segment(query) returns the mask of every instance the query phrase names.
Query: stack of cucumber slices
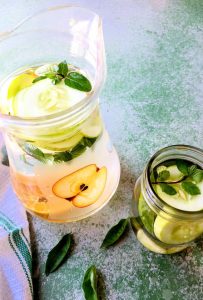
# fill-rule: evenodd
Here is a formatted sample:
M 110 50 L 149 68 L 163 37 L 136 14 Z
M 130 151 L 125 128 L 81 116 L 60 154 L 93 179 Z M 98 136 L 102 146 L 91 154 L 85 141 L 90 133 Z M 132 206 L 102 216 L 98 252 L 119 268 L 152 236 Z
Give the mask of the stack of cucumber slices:
M 161 200 L 171 207 L 186 212 L 195 212 L 203 210 L 203 171 L 201 167 L 189 161 L 177 159 L 164 162 L 153 169 L 150 179 L 154 191 Z M 183 249 L 175 247 L 171 245 L 179 245 L 190 242 L 195 239 L 203 233 L 203 220 L 189 221 L 179 220 L 169 216 L 165 219 L 160 215 L 156 215 L 146 202 L 141 193 L 138 203 L 139 218 L 147 232 L 146 232 L 140 227 L 137 233 L 137 239 L 150 250 L 160 253 L 172 253 Z M 169 249 L 164 247 L 158 243 L 161 242 L 168 245 Z
M 80 70 L 64 61 L 58 64 L 48 64 L 38 67 L 28 69 L 21 73 L 9 79 L 5 84 L 7 105 L 4 106 L 4 113 L 24 118 L 29 118 L 49 115 L 66 109 L 74 105 L 83 99 L 92 88 L 89 80 L 84 76 Z M 91 146 L 100 135 L 103 129 L 102 122 L 98 110 L 90 115 L 87 119 L 71 128 L 67 127 L 63 129 L 56 127 L 51 132 L 47 129 L 47 135 L 40 135 L 35 137 L 19 135 L 20 145 L 27 154 L 31 155 L 35 158 L 44 162 L 48 160 L 57 161 L 68 161 L 81 154 L 86 148 Z M 5 113 L 5 107 L 7 110 Z

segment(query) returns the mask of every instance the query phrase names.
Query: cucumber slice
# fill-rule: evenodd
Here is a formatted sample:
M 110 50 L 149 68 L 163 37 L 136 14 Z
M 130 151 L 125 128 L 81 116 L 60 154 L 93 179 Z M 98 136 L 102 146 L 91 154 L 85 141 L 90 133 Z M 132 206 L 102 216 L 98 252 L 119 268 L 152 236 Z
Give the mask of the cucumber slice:
M 56 151 L 67 151 L 71 149 L 79 143 L 83 137 L 84 136 L 80 133 L 77 134 L 68 139 L 64 140 L 60 142 L 52 142 L 54 143 L 39 142 L 41 141 L 33 143 L 35 146 L 40 147 L 44 149 Z
M 167 167 L 163 165 L 162 165 L 158 167 L 157 168 L 157 173 L 159 174 L 160 172 L 165 170 L 170 172 L 170 177 L 166 180 L 164 181 L 167 182 L 171 182 L 176 181 L 174 182 L 181 180 L 184 176 L 184 174 L 178 170 L 177 166 L 175 165 L 174 165 Z
M 157 238 L 158 239 L 163 242 L 169 244 L 180 244 L 189 242 L 195 239 L 200 235 L 203 233 L 203 221 L 190 222 L 186 221 L 176 221 L 172 219 L 171 220 L 167 220 L 159 216 L 156 217 L 154 224 L 154 233 Z
M 142 229 L 139 229 L 137 233 L 137 238 L 141 244 L 151 251 L 156 252 L 154 253 L 165 254 L 172 254 L 181 251 L 187 247 L 187 246 L 176 247 L 166 248 L 161 247 L 160 245 L 150 238 L 149 237 Z
M 58 68 L 57 64 L 47 64 L 43 65 L 39 67 L 35 70 L 35 74 L 39 76 L 40 76 L 44 75 L 48 73 L 57 72 Z
M 56 85 L 52 83 L 51 79 L 47 78 L 37 82 L 25 88 L 17 93 L 15 97 L 13 97 L 13 107 L 14 115 L 22 117 L 36 117 L 43 116 L 55 113 L 61 111 L 70 107 L 74 105 L 83 99 L 86 95 L 86 93 L 80 91 L 69 87 L 65 85 L 63 81 Z
M 195 211 L 199 211 L 203 209 L 203 181 L 196 185 L 198 186 L 202 194 L 198 195 L 192 196 L 188 194 L 182 189 L 181 184 L 171 185 L 176 189 L 177 193 L 178 194 L 173 195 L 169 195 L 162 191 L 161 187 L 157 184 L 155 188 L 154 188 L 156 193 L 164 202 L 173 207 L 179 209 L 183 211 L 189 211 L 193 212 Z
M 152 234 L 153 234 L 154 222 L 156 215 L 150 208 L 145 201 L 142 194 L 141 193 L 139 198 L 138 205 L 138 209 L 139 215 L 144 226 L 147 230 L 149 232 Z
M 94 116 L 90 116 L 87 121 L 83 124 L 81 131 L 82 134 L 87 137 L 91 138 L 98 137 L 101 133 L 103 129 L 102 121 L 98 113 L 94 114 L 92 115 Z

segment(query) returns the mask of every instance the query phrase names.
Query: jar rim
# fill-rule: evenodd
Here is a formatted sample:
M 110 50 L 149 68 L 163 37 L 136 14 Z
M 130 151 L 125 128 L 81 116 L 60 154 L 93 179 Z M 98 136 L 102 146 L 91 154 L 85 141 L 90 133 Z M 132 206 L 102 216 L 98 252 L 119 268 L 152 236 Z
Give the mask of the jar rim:
M 0 127 L 19 126 L 23 128 L 30 127 L 37 127 L 37 128 L 49 126 L 56 122 L 60 122 L 67 119 L 72 117 L 76 114 L 79 113 L 88 107 L 92 107 L 93 104 L 98 98 L 104 83 L 106 75 L 106 71 L 105 50 L 101 49 L 98 55 L 101 56 L 103 64 L 98 63 L 98 70 L 94 85 L 92 91 L 90 92 L 82 99 L 77 103 L 70 107 L 64 110 L 51 114 L 43 116 L 23 118 L 24 117 L 13 116 L 0 113 Z M 47 8 L 42 9 L 28 16 L 22 20 L 12 29 L 2 34 L 2 38 L 0 42 L 4 42 L 3 41 L 25 33 L 24 31 L 16 32 L 20 27 L 33 18 L 39 16 L 40 14 L 47 13 L 54 11 L 66 9 L 75 9 L 88 12 L 90 15 L 98 17 L 98 29 L 102 31 L 102 21 L 100 16 L 96 13 L 90 9 L 85 8 L 78 5 L 68 4 L 63 5 L 51 6 Z M 3 83 L 10 76 L 6 76 L 1 83 Z M 102 42 L 103 40 L 103 34 L 102 36 Z
M 195 152 L 199 154 L 203 157 L 203 150 L 199 148 L 193 146 L 182 144 L 175 144 L 163 148 L 159 150 L 151 157 L 146 166 L 144 173 L 143 179 L 145 180 L 147 188 L 147 193 L 149 197 L 149 198 L 152 202 L 151 204 L 158 210 L 163 212 L 170 216 L 178 219 L 187 220 L 193 220 L 202 219 L 203 217 L 203 210 L 197 211 L 187 211 L 181 210 L 172 206 L 171 206 L 162 200 L 154 191 L 152 187 L 152 185 L 150 181 L 150 171 L 153 163 L 155 159 L 159 157 L 159 155 L 167 151 L 176 149 L 177 150 L 181 151 L 182 150 L 190 150 Z

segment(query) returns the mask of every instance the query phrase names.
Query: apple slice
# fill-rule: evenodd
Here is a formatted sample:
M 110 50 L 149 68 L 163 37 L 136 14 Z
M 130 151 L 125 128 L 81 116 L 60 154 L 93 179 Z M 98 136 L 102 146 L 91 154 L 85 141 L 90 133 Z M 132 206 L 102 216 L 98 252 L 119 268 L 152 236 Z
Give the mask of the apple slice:
M 55 195 L 61 198 L 69 199 L 70 198 L 74 197 L 80 193 L 84 188 L 84 186 L 88 185 L 94 177 L 97 171 L 97 167 L 95 164 L 91 164 L 72 173 L 62 178 L 54 184 L 52 190 Z
M 73 199 L 72 204 L 77 207 L 81 207 L 80 208 L 88 206 L 96 202 L 102 193 L 104 189 L 106 182 L 107 175 L 107 171 L 106 167 L 103 167 L 97 171 L 94 177 L 90 183 L 89 184 L 88 186 L 86 183 L 86 185 L 83 191 L 82 191 Z
M 72 201 L 72 204 L 77 207 L 85 207 L 90 205 L 97 201 L 104 189 L 107 175 L 107 170 L 105 166 L 100 169 L 98 169 L 96 165 L 92 164 L 78 170 L 62 178 L 54 184 L 52 190 L 55 195 L 61 198 Z

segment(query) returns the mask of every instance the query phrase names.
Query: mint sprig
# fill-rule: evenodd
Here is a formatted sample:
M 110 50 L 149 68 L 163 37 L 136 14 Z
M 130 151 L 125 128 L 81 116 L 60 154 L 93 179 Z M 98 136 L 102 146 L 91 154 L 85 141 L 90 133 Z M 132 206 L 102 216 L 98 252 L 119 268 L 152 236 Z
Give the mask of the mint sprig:
M 170 164 L 170 160 L 168 166 L 175 165 L 176 165 L 179 171 L 183 174 L 182 178 L 176 181 L 165 181 L 170 177 L 170 173 L 168 170 L 164 170 L 159 173 L 156 177 L 154 175 L 156 171 L 156 167 L 151 173 L 150 178 L 152 184 L 159 184 L 163 192 L 169 195 L 174 195 L 178 192 L 170 185 L 175 185 L 179 183 L 181 184 L 182 189 L 186 192 L 191 195 L 197 195 L 202 193 L 197 185 L 199 183 L 203 180 L 203 170 L 198 168 L 198 166 L 188 161 L 177 159 L 172 161 L 172 164 Z M 165 166 L 165 163 L 161 164 Z
M 34 79 L 33 82 L 34 83 L 47 78 L 51 79 L 53 84 L 55 85 L 59 83 L 64 79 L 64 84 L 74 89 L 79 90 L 85 92 L 89 92 L 93 89 L 92 88 L 91 84 L 87 77 L 86 77 L 82 74 L 69 66 L 68 65 L 66 61 L 63 61 L 57 65 L 57 71 L 53 71 L 45 74 Z
M 38 160 L 43 163 L 51 162 L 58 163 L 63 162 L 67 162 L 81 155 L 86 149 L 91 147 L 96 141 L 98 137 L 92 138 L 83 137 L 79 143 L 69 151 L 66 151 L 54 153 L 45 153 L 40 149 L 34 145 L 30 143 L 27 142 L 22 145 L 21 146 L 24 151 L 24 152 Z

